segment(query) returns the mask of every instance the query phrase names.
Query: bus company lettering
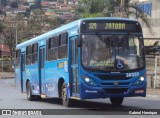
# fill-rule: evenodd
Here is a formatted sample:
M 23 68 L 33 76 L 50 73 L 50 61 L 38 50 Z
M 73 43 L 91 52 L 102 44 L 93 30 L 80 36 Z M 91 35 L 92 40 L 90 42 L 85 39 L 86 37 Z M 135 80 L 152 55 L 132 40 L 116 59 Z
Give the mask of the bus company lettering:
M 98 67 L 99 66 L 103 67 L 108 66 L 114 66 L 114 64 L 112 60 L 109 60 L 105 61 L 98 61 L 100 62 L 95 61 L 91 61 L 90 64 L 91 67 Z
M 105 29 L 116 30 L 125 30 L 126 28 L 126 27 L 125 23 L 106 23 Z
M 92 90 L 85 90 L 86 93 L 97 93 L 99 91 L 94 90 L 90 91 Z
M 53 84 L 46 84 L 46 87 L 48 91 L 54 91 L 55 89 L 55 85 Z

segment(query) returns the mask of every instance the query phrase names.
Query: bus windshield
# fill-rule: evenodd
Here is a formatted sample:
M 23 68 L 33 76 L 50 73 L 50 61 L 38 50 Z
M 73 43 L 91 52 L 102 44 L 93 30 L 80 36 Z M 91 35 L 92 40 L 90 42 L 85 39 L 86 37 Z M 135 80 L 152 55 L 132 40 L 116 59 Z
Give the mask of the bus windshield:
M 138 69 L 144 67 L 144 49 L 142 38 L 139 38 L 142 36 L 128 35 L 101 35 L 97 34 L 99 35 L 82 35 L 82 64 L 85 68 L 90 69 L 102 70 L 111 71 L 125 71 L 134 69 Z

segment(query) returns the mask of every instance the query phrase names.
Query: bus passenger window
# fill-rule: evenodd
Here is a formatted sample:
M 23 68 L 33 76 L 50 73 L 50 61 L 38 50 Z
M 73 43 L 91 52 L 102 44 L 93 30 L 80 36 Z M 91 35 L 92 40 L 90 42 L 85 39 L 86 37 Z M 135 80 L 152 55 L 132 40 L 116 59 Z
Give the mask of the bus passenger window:
M 60 46 L 58 48 L 58 59 L 68 58 L 67 57 L 68 43 L 68 33 L 64 33 L 59 36 L 60 42 Z
M 60 46 L 58 49 L 58 58 L 60 59 L 67 58 L 67 52 L 68 48 L 67 50 L 68 45 L 63 45 L 65 46 Z
M 54 38 L 50 38 L 48 41 L 48 48 L 47 49 L 48 53 L 47 51 L 48 57 L 47 56 L 48 60 L 49 61 L 56 60 L 58 57 L 58 50 L 59 42 L 59 38 L 57 37 L 52 37 Z
M 16 50 L 16 65 L 15 65 L 17 69 L 20 65 L 20 56 L 21 50 L 19 49 L 20 50 Z
M 37 43 L 33 45 L 32 46 L 32 64 L 34 64 L 38 62 L 38 43 Z
M 66 45 L 68 42 L 68 33 L 64 33 L 59 36 L 60 42 L 61 47 L 62 45 Z
M 28 48 L 25 50 L 27 50 L 26 53 L 26 65 L 30 65 L 31 63 L 32 53 L 31 55 L 32 51 L 32 46 L 31 45 L 26 47 Z

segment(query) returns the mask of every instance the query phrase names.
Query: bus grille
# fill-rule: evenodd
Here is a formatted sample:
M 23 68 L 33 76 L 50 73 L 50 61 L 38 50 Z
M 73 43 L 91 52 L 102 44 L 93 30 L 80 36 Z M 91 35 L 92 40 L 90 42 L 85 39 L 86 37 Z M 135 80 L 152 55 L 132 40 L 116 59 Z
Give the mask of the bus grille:
M 98 74 L 95 74 L 95 76 L 102 80 L 127 80 L 131 79 L 131 77 L 127 77 L 126 79 L 126 74 L 110 75 Z
M 111 94 L 125 94 L 127 92 L 128 88 L 122 88 L 114 89 L 110 89 L 106 88 L 108 89 L 104 89 L 106 93 Z
M 120 82 L 119 81 L 118 86 L 127 86 L 131 83 L 127 82 Z M 114 82 L 110 83 L 101 83 L 101 85 L 109 86 L 113 86 L 114 84 Z

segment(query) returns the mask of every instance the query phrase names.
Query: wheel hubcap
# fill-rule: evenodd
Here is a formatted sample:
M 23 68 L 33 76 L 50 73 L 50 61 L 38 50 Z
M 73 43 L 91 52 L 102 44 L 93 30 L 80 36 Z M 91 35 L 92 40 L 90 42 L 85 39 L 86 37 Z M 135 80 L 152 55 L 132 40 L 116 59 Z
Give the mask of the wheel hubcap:
M 66 88 L 64 87 L 62 91 L 62 97 L 63 101 L 66 101 Z

